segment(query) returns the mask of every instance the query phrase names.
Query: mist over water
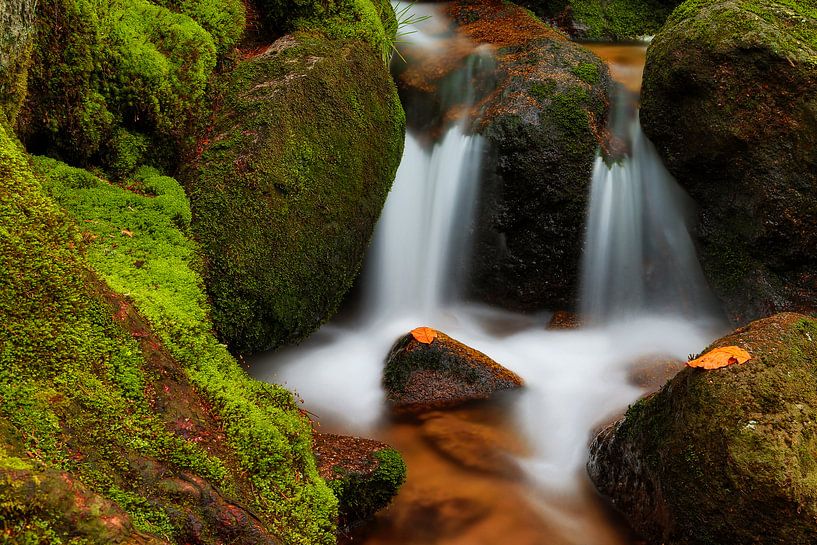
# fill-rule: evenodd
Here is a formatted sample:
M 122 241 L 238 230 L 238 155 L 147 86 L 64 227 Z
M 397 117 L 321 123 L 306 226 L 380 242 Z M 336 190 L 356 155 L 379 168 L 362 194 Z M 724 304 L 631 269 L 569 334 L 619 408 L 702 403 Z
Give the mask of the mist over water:
M 364 272 L 361 304 L 356 315 L 328 323 L 300 346 L 282 349 L 253 361 L 251 372 L 256 378 L 284 383 L 302 396 L 306 407 L 320 418 L 322 430 L 362 434 L 388 441 L 404 453 L 409 467 L 409 480 L 395 502 L 360 544 L 539 545 L 621 545 L 633 543 L 592 492 L 586 474 L 587 444 L 596 429 L 619 415 L 646 390 L 632 377 L 645 358 L 681 358 L 704 348 L 716 335 L 709 305 L 697 302 L 708 297 L 698 278 L 699 270 L 686 227 L 682 193 L 672 184 L 654 151 L 641 133 L 634 108 L 629 111 L 630 154 L 610 167 L 599 157 L 594 174 L 583 281 L 582 311 L 597 319 L 591 327 L 565 331 L 546 331 L 550 313 L 522 315 L 463 301 L 457 289 L 459 265 L 466 259 L 474 204 L 479 192 L 479 162 L 484 144 L 480 138 L 466 134 L 467 119 L 452 120 L 437 139 L 408 133 L 403 160 L 377 229 Z M 526 478 L 514 481 L 466 471 L 432 450 L 422 436 L 422 424 L 390 421 L 380 383 L 384 360 L 394 340 L 418 325 L 434 327 L 481 351 L 526 379 L 526 389 L 509 395 L 491 418 L 464 409 L 456 414 L 517 436 L 528 448 L 517 457 Z M 421 529 L 434 520 L 402 520 L 417 516 L 413 503 L 430 498 L 477 502 L 485 508 L 481 516 L 449 537 L 441 527 L 430 539 Z M 437 92 L 458 97 L 465 106 L 474 95 L 466 88 L 478 73 L 472 72 Z M 425 35 L 422 24 L 412 39 L 417 47 L 440 48 L 438 11 L 433 34 Z M 468 61 L 462 70 L 473 70 L 476 65 Z

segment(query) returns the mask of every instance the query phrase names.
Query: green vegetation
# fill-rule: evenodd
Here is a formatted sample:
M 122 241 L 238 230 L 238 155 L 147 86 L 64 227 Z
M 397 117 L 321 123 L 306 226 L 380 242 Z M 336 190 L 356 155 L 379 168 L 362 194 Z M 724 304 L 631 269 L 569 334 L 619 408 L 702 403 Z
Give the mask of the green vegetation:
M 193 269 L 196 259 L 195 245 L 185 237 L 191 217 L 185 194 L 177 182 L 149 168 L 141 168 L 129 182 L 129 190 L 112 185 L 86 172 L 46 158 L 37 158 L 37 167 L 46 180 L 46 188 L 86 229 L 84 238 L 92 241 L 88 249 L 88 260 L 114 290 L 128 295 L 147 319 L 173 357 L 183 365 L 194 385 L 213 403 L 222 419 L 229 443 L 235 450 L 242 472 L 246 472 L 256 493 L 253 508 L 270 517 L 274 528 L 291 544 L 331 543 L 337 501 L 317 475 L 311 451 L 311 430 L 307 420 L 300 415 L 289 392 L 280 387 L 253 381 L 239 368 L 224 346 L 215 341 L 209 326 L 208 310 L 200 276 Z M 209 469 L 200 461 L 192 460 L 197 470 L 217 482 L 224 481 L 224 470 Z M 146 512 L 133 519 L 161 526 L 162 517 L 152 512 Z M 172 460 L 186 460 L 186 456 L 178 454 Z M 134 500 L 127 505 L 141 506 L 142 502 Z M 141 387 L 131 388 L 138 395 Z M 119 370 L 115 376 L 127 376 Z
M 266 25 L 273 34 L 278 34 L 300 30 L 320 33 L 331 39 L 358 40 L 368 43 L 378 51 L 386 61 L 390 58 L 397 35 L 398 22 L 389 0 L 296 0 L 257 0 Z
M 222 105 L 214 120 L 213 137 L 196 162 L 182 174 L 194 211 L 193 230 L 202 247 L 207 268 L 205 278 L 212 302 L 212 319 L 223 340 L 235 351 L 247 353 L 301 340 L 333 314 L 356 276 L 400 160 L 405 120 L 393 81 L 374 50 L 356 41 L 335 41 L 310 33 L 296 33 L 282 48 L 242 63 L 218 81 Z
M 208 33 L 194 19 L 144 0 L 56 0 L 38 3 L 36 38 L 29 81 L 30 92 L 18 124 L 24 140 L 30 148 L 58 155 L 74 163 L 108 165 L 106 145 L 120 128 L 149 135 L 157 139 L 158 147 L 170 147 L 165 158 L 174 159 L 179 146 L 191 144 L 191 136 L 207 111 L 206 89 L 217 60 L 217 49 L 222 52 L 236 40 L 243 28 L 243 12 L 230 2 L 181 1 L 179 7 L 200 20 L 213 34 Z
M 398 451 L 389 448 L 376 451 L 373 455 L 377 467 L 372 473 L 351 473 L 340 468 L 335 469 L 336 478 L 327 482 L 339 500 L 341 521 L 347 521 L 352 522 L 370 519 L 377 511 L 387 506 L 405 481 L 406 477 L 406 465 Z
M 156 4 L 166 7 L 186 15 L 198 23 L 203 29 L 209 33 L 215 44 L 219 56 L 224 56 L 237 44 L 243 34 L 246 23 L 246 15 L 243 0 L 151 0 Z
M 27 77 L 30 61 L 32 45 L 33 23 L 35 4 L 35 0 L 16 0 L 3 2 L 0 6 L 0 19 L 3 23 L 3 31 L 0 37 L 0 110 L 6 117 L 5 122 L 13 124 L 25 96 L 27 85 Z

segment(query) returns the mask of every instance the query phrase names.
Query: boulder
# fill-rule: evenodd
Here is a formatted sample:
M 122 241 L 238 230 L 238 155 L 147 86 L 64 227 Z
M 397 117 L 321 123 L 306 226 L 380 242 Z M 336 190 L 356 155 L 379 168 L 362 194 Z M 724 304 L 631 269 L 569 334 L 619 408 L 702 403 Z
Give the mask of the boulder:
M 431 343 L 421 342 L 411 333 L 400 338 L 392 348 L 388 356 L 384 372 L 384 384 L 389 402 L 395 410 L 413 412 L 454 405 L 473 400 L 487 399 L 497 391 L 514 389 L 523 386 L 523 380 L 514 373 L 503 367 L 484 354 L 459 342 L 438 331 L 434 331 Z
M 649 48 L 643 89 L 642 124 L 670 170 L 699 206 L 698 242 L 704 271 L 734 321 L 741 323 L 782 310 L 804 310 L 817 308 L 817 101 L 817 13 L 813 2 L 726 0 L 702 0 L 686 2 L 675 11 Z
M 487 142 L 472 262 L 471 293 L 479 300 L 516 310 L 532 310 L 569 307 L 575 301 L 583 236 L 583 226 L 595 153 L 604 138 L 610 79 L 606 65 L 592 53 L 569 40 L 564 34 L 538 20 L 528 11 L 508 2 L 463 0 L 451 3 L 448 11 L 465 37 L 492 47 L 496 58 L 495 89 L 477 104 L 479 119 L 474 128 Z
M 339 501 L 339 527 L 346 529 L 356 526 L 372 518 L 376 512 L 388 506 L 406 479 L 406 465 L 398 452 L 385 444 L 374 440 L 330 434 L 316 433 L 312 442 L 319 473 L 332 489 Z
M 596 486 L 650 544 L 681 545 L 763 545 L 817 542 L 817 339 L 817 319 L 786 312 L 758 321 L 715 342 L 711 348 L 738 345 L 753 356 L 747 363 L 709 371 L 686 367 L 657 393 L 630 406 L 624 418 L 602 431 L 592 443 L 588 471 Z
M 218 83 L 224 93 L 209 136 L 202 144 L 201 153 L 182 175 L 193 209 L 193 231 L 205 255 L 205 280 L 212 303 L 214 323 L 222 339 L 235 351 L 247 354 L 303 339 L 334 313 L 358 272 L 403 151 L 404 117 L 394 84 L 379 54 L 367 44 L 356 41 L 337 41 L 306 33 L 286 36 L 238 66 Z

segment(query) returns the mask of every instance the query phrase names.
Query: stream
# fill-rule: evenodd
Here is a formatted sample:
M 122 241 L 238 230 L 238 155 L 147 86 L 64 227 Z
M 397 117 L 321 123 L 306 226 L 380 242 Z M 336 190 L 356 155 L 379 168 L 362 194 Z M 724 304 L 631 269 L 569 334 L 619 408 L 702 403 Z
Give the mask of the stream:
M 627 155 L 611 166 L 598 157 L 593 176 L 583 268 L 581 309 L 588 325 L 573 330 L 547 330 L 552 313 L 516 314 L 458 298 L 459 261 L 467 254 L 469 227 L 479 189 L 479 162 L 484 144 L 480 137 L 467 134 L 465 122 L 452 120 L 436 138 L 408 132 L 403 160 L 377 229 L 359 288 L 346 310 L 300 345 L 258 357 L 251 364 L 251 374 L 259 379 L 283 383 L 299 395 L 323 431 L 372 437 L 392 445 L 405 456 L 409 478 L 395 501 L 370 524 L 344 539 L 367 545 L 619 545 L 637 543 L 627 527 L 594 491 L 585 471 L 589 442 L 596 430 L 620 416 L 630 403 L 661 385 L 689 355 L 702 349 L 721 332 L 687 229 L 686 197 L 666 171 L 639 126 L 637 103 L 646 46 L 594 45 L 589 47 L 607 61 L 621 88 L 611 109 L 611 129 L 627 142 Z M 384 359 L 396 338 L 421 325 L 436 328 L 490 356 L 525 379 L 526 388 L 480 403 L 410 419 L 389 417 L 380 382 Z M 437 31 L 419 24 L 411 40 L 415 46 L 438 49 Z M 470 77 L 456 79 L 445 91 L 468 106 Z M 462 69 L 480 70 L 478 56 Z M 434 6 L 417 6 L 439 16 Z

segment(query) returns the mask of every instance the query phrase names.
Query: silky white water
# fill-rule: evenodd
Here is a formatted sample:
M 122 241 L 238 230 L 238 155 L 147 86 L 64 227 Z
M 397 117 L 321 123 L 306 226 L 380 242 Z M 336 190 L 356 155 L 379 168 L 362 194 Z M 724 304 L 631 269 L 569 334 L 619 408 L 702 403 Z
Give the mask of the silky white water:
M 668 184 L 659 161 L 632 118 L 633 153 L 611 168 L 598 159 L 594 175 L 583 286 L 583 310 L 600 319 L 591 327 L 567 331 L 546 331 L 549 314 L 520 315 L 459 300 L 457 261 L 467 258 L 468 234 L 479 189 L 478 170 L 484 142 L 465 133 L 465 120 L 450 125 L 433 145 L 424 145 L 412 134 L 407 135 L 404 156 L 375 235 L 363 278 L 363 300 L 355 317 L 332 321 L 299 346 L 283 349 L 254 361 L 251 371 L 256 378 L 283 383 L 295 390 L 325 429 L 387 438 L 390 424 L 380 383 L 384 360 L 394 340 L 420 324 L 436 328 L 485 353 L 523 377 L 527 383 L 507 408 L 517 429 L 531 446 L 529 455 L 520 460 L 530 480 L 525 491 L 548 530 L 539 537 L 504 537 L 506 544 L 618 545 L 627 543 L 618 531 L 599 522 L 599 501 L 589 493 L 585 467 L 588 442 L 596 428 L 620 414 L 644 392 L 631 380 L 632 369 L 646 356 L 683 358 L 704 348 L 715 335 L 708 306 L 695 304 L 699 272 L 680 206 L 684 196 Z M 447 541 L 441 536 L 433 542 L 469 545 L 495 543 L 487 532 L 475 528 Z M 426 543 L 406 529 L 388 539 L 372 538 L 371 543 Z M 409 483 L 422 478 L 423 466 L 409 463 Z M 437 41 L 422 36 L 416 40 L 433 48 Z M 668 259 L 666 266 L 655 266 L 651 259 Z

